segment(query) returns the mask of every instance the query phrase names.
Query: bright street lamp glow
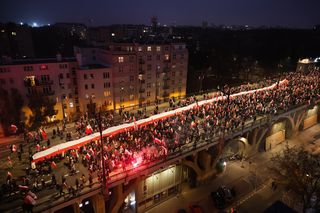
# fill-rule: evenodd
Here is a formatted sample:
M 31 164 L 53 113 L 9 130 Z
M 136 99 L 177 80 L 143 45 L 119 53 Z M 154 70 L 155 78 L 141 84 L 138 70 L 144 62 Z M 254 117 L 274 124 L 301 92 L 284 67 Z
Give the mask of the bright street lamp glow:
M 226 164 L 226 160 L 225 162 L 224 160 L 223 165 L 226 166 L 227 162 Z
M 35 22 L 33 22 L 32 25 L 34 27 L 38 27 L 38 24 Z

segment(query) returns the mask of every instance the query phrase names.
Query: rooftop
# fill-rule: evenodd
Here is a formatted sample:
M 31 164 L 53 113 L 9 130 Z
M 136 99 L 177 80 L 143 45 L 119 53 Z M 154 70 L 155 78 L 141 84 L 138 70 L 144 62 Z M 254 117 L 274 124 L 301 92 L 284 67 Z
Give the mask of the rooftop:
M 80 70 L 97 69 L 109 68 L 111 66 L 104 64 L 90 64 L 88 65 L 87 65 L 80 67 Z
M 18 59 L 2 58 L 2 61 L 0 58 L 0 65 L 14 65 L 29 64 L 33 64 L 50 63 L 59 63 L 72 62 L 76 62 L 76 58 L 74 57 L 67 57 L 65 58 L 61 58 L 61 60 L 57 60 L 57 58 L 34 58 L 22 59 Z

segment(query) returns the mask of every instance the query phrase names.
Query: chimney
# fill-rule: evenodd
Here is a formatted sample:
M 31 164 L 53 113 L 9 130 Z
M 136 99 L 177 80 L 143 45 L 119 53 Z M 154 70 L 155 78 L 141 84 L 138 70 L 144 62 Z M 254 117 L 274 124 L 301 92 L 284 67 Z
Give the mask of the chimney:
M 62 55 L 59 53 L 57 53 L 56 56 L 57 61 L 60 62 L 62 61 Z

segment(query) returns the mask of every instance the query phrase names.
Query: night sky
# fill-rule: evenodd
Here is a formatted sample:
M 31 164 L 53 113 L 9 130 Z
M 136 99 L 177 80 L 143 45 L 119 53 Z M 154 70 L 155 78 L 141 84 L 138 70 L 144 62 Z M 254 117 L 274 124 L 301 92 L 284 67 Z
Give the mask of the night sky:
M 150 17 L 154 15 L 158 17 L 160 23 L 169 25 L 173 24 L 180 25 L 201 25 L 202 21 L 207 21 L 216 24 L 262 26 L 260 25 L 293 27 L 296 28 L 309 28 L 316 24 L 320 24 L 320 0 L 214 0 L 112 0 L 12 0 L 1 0 L 0 11 L 0 22 L 5 22 L 12 21 L 18 23 L 29 23 L 36 22 L 40 24 L 52 24 L 56 22 L 81 22 L 93 26 L 116 24 L 150 24 Z

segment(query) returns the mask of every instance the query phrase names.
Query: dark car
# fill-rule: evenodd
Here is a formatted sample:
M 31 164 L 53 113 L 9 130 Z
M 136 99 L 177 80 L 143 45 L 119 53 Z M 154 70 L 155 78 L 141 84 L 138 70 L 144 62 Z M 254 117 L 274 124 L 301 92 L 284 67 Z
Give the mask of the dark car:
M 192 213 L 203 213 L 203 212 L 202 208 L 198 205 L 190 205 L 189 208 L 191 209 Z
M 221 194 L 224 199 L 228 202 L 232 201 L 232 200 L 234 197 L 233 193 L 230 188 L 228 188 L 225 186 L 220 186 L 217 191 L 217 193 L 218 191 L 220 195 Z
M 211 192 L 211 196 L 213 200 L 214 204 L 216 208 L 221 209 L 225 208 L 226 204 L 226 199 L 225 201 L 224 195 L 217 191 L 213 192 Z

